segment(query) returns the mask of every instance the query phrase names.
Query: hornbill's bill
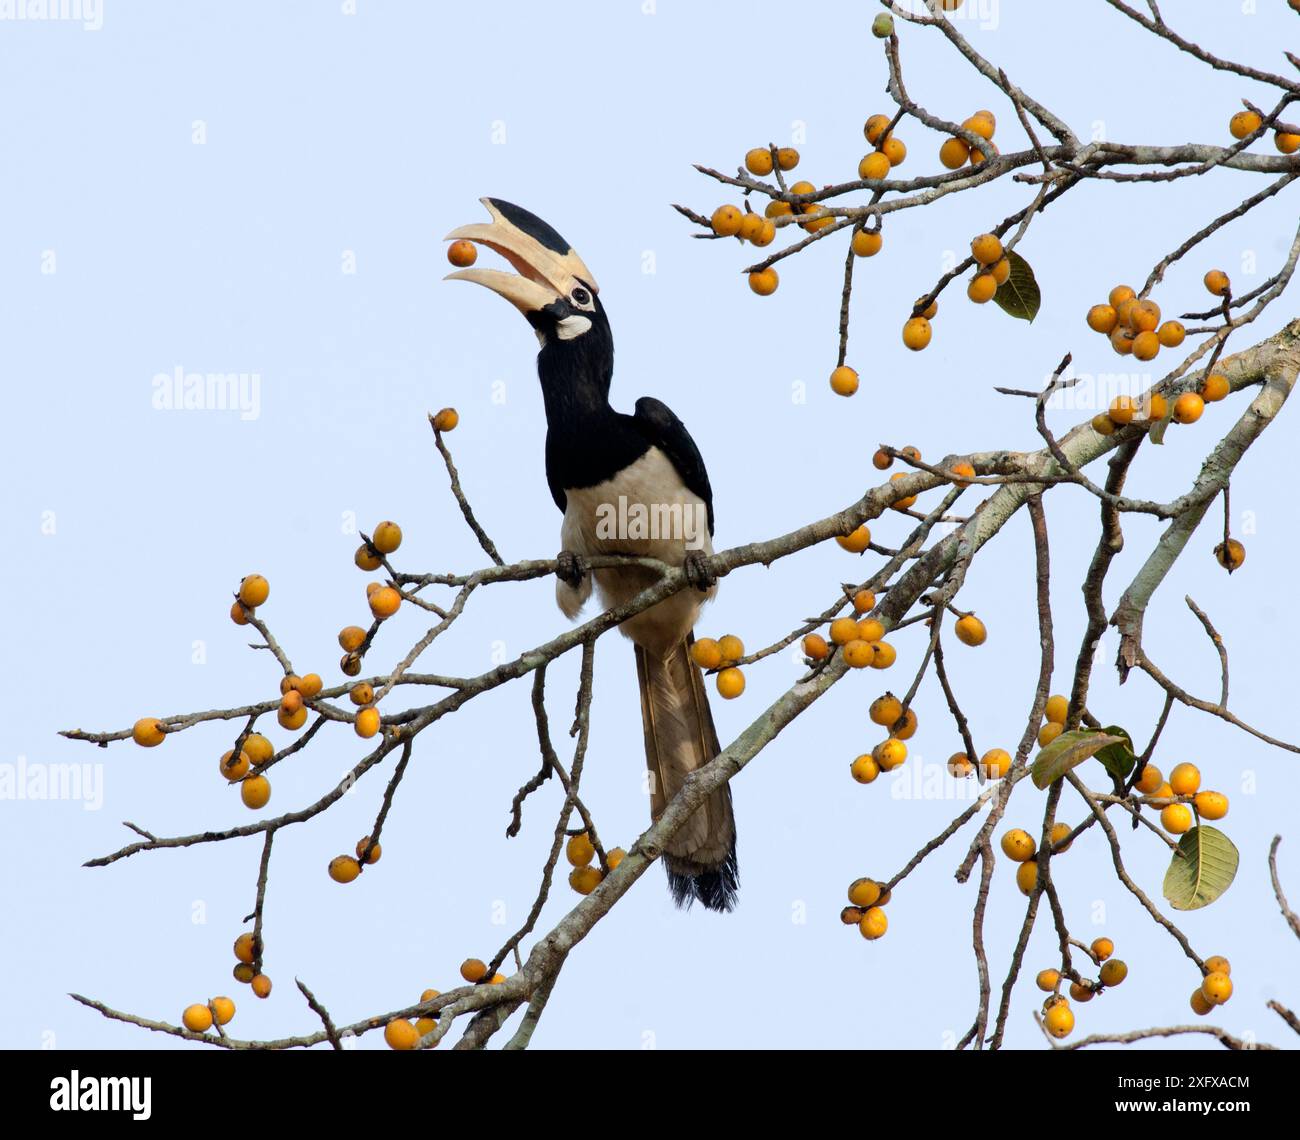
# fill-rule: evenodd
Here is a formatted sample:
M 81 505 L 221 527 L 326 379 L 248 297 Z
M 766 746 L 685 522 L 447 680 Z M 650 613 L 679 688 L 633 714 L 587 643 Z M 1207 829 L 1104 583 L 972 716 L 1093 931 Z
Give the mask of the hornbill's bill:
M 655 571 L 629 566 L 588 571 L 583 556 L 614 554 L 648 556 L 686 569 L 692 585 L 622 623 L 621 630 L 634 644 L 641 695 L 652 814 L 656 820 L 690 774 L 720 752 L 701 673 L 688 653 L 700 608 L 717 590 L 705 560 L 712 554 L 713 509 L 711 488 L 701 455 L 683 423 L 658 399 L 642 397 L 631 416 L 614 410 L 608 400 L 613 368 L 613 335 L 593 277 L 573 248 L 552 227 L 528 211 L 500 199 L 483 198 L 492 222 L 459 227 L 447 239 L 466 239 L 500 253 L 518 273 L 471 267 L 451 274 L 449 278 L 478 282 L 510 301 L 526 318 L 539 338 L 538 370 L 547 420 L 546 470 L 552 498 L 564 514 L 556 601 L 567 616 L 575 617 L 596 586 L 603 606 L 618 606 L 658 579 Z M 734 907 L 738 882 L 734 821 L 729 787 L 725 784 L 702 805 L 666 845 L 664 857 L 671 891 L 679 906 L 698 900 L 708 909 L 725 911 Z

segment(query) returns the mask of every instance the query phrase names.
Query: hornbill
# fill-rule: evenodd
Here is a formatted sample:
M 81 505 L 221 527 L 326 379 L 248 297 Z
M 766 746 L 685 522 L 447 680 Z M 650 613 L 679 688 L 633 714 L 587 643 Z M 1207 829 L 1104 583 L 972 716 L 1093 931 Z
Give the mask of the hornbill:
M 571 245 L 536 215 L 501 199 L 483 198 L 492 221 L 454 229 L 447 240 L 468 240 L 501 254 L 517 272 L 468 267 L 448 276 L 479 283 L 511 302 L 526 318 L 541 342 L 537 362 L 547 423 L 545 466 L 551 494 L 563 517 L 556 591 L 559 608 L 574 619 L 595 586 L 604 607 L 618 606 L 658 580 L 655 571 L 637 566 L 589 569 L 586 557 L 613 554 L 648 556 L 685 569 L 690 586 L 621 623 L 621 631 L 633 642 L 640 688 L 653 820 L 657 819 L 690 774 L 720 753 L 701 673 L 688 652 L 701 605 L 716 593 L 716 582 L 707 565 L 714 525 L 712 494 L 704 462 L 687 429 L 666 405 L 653 397 L 639 398 L 631 415 L 615 411 L 608 402 L 613 370 L 613 339 L 595 280 Z M 735 826 L 729 786 L 723 784 L 665 845 L 664 857 L 671 893 L 680 907 L 697 900 L 710 910 L 729 911 L 735 904 L 738 881 Z M 640 525 L 611 525 L 611 520 L 640 520 Z

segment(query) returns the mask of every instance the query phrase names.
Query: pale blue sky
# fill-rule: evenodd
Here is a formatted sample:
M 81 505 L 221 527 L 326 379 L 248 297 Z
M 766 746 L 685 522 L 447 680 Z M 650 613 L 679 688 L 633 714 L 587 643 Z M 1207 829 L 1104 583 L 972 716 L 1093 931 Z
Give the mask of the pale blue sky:
M 449 496 L 424 413 L 453 403 L 463 420 L 450 442 L 479 515 L 508 558 L 555 554 L 560 520 L 545 486 L 532 331 L 487 292 L 444 283 L 443 234 L 482 215 L 479 195 L 501 196 L 533 209 L 571 239 L 598 278 L 617 340 L 616 406 L 653 392 L 685 419 L 711 466 L 721 547 L 777 534 L 853 501 L 877 477 L 868 460 L 879 441 L 946 452 L 1037 446 L 1028 406 L 991 393 L 994 383 L 1036 388 L 1068 349 L 1082 372 L 1115 373 L 1118 361 L 1081 318 L 1118 281 L 1138 282 L 1183 237 L 1264 183 L 1237 172 L 1161 186 L 1084 186 L 1051 208 L 1020 248 L 1036 267 L 1046 302 L 1032 327 L 946 297 L 927 353 L 903 351 L 897 327 L 951 252 L 1025 202 L 1027 189 L 1007 183 L 888 219 L 884 253 L 861 266 L 850 355 L 864 382 L 851 402 L 830 394 L 843 248 L 837 239 L 782 267 L 782 290 L 762 301 L 737 273 L 748 255 L 732 244 L 695 242 L 672 201 L 707 212 L 731 197 L 690 165 L 734 169 L 747 148 L 806 132 L 798 174 L 819 183 L 851 177 L 863 150 L 862 119 L 889 107 L 870 4 L 827 0 L 800 16 L 770 0 L 456 5 L 396 2 L 177 3 L 106 1 L 102 28 L 0 21 L 4 225 L 0 227 L 0 362 L 10 409 L 3 505 L 9 663 L 1 762 L 103 764 L 104 804 L 0 802 L 14 856 L 0 868 L 0 906 L 9 919 L 0 995 L 0 1045 L 164 1047 L 174 1042 L 102 1020 L 64 997 L 72 989 L 172 1022 L 187 1003 L 231 992 L 238 1036 L 272 1037 L 316 1028 L 291 981 L 301 976 L 344 1023 L 452 986 L 462 958 L 491 955 L 531 904 L 557 801 L 553 786 L 529 801 L 521 838 L 503 839 L 511 794 L 538 766 L 526 682 L 486 695 L 421 739 L 385 830 L 383 862 L 348 889 L 327 880 L 325 865 L 369 828 L 390 764 L 324 817 L 281 834 L 268 899 L 266 968 L 277 990 L 263 1003 L 230 979 L 230 945 L 251 905 L 260 841 L 146 853 L 101 871 L 78 864 L 129 841 L 122 819 L 170 835 L 249 821 L 215 771 L 231 730 L 194 729 L 154 750 L 70 744 L 55 730 L 123 728 L 139 717 L 242 703 L 276 692 L 277 668 L 227 620 L 230 590 L 255 570 L 273 584 L 264 615 L 298 667 L 337 680 L 336 630 L 366 613 L 346 520 L 402 522 L 401 568 L 470 570 L 484 562 Z M 871 945 L 837 921 L 851 879 L 892 875 L 960 806 L 852 784 L 847 764 L 879 739 L 865 706 L 885 685 L 905 689 L 922 647 L 918 628 L 900 635 L 893 674 L 848 677 L 735 781 L 743 891 L 735 914 L 675 913 L 656 868 L 571 957 L 534 1043 L 540 1047 L 945 1046 L 967 1029 L 976 1006 L 968 919 L 976 890 L 952 880 L 966 844 L 956 839 L 895 892 L 888 937 Z M 1049 6 L 1006 0 L 961 25 L 981 50 L 1086 135 L 1156 142 L 1221 141 L 1240 97 L 1270 102 L 1262 86 L 1194 66 L 1099 3 Z M 1230 580 L 1213 563 L 1208 523 L 1158 595 L 1146 624 L 1152 657 L 1195 693 L 1217 694 L 1217 659 L 1181 599 L 1190 592 L 1228 637 L 1236 712 L 1267 730 L 1294 736 L 1286 668 L 1300 625 L 1279 583 L 1297 555 L 1292 498 L 1269 477 L 1292 457 L 1292 410 L 1255 447 L 1232 487 L 1247 566 Z M 1300 894 L 1300 838 L 1290 806 L 1296 761 L 1204 716 L 1176 710 L 1156 763 L 1194 760 L 1233 801 L 1224 827 L 1243 853 L 1240 877 L 1223 901 L 1180 922 L 1201 953 L 1230 955 L 1238 994 L 1217 1019 L 1231 1030 L 1286 1042 L 1264 1000 L 1296 1003 L 1294 942 L 1271 901 L 1264 855 L 1277 831 L 1291 894 Z M 1058 863 L 1057 883 L 1077 935 L 1108 934 L 1131 969 L 1127 985 L 1078 1011 L 1079 1033 L 1184 1022 L 1196 971 L 1113 878 L 1104 837 L 1094 828 Z M 980 747 L 1015 747 L 1038 663 L 1027 520 L 1017 517 L 974 567 L 959 600 L 989 622 L 988 644 L 948 654 Z M 585 795 L 608 842 L 629 845 L 646 824 L 638 705 L 630 647 L 602 639 Z M 727 579 L 700 629 L 764 645 L 828 602 L 840 580 L 865 573 L 834 545 Z M 548 581 L 484 591 L 423 664 L 430 670 L 475 673 L 564 629 Z M 1204 306 L 1199 276 L 1213 263 L 1250 289 L 1281 262 L 1298 213 L 1293 190 L 1212 238 L 1155 293 L 1169 312 Z M 993 106 L 1003 149 L 1025 144 L 1012 110 L 932 33 L 905 28 L 902 55 L 912 96 L 952 119 Z M 1165 17 L 1227 53 L 1275 68 L 1298 23 L 1282 0 L 1216 6 L 1165 0 Z M 1095 539 L 1097 505 L 1082 491 L 1050 494 L 1060 689 L 1084 626 L 1077 588 Z M 177 369 L 259 375 L 258 414 L 154 409 L 152 378 Z M 1239 398 L 1142 456 L 1130 488 L 1157 499 L 1185 489 Z M 274 772 L 274 810 L 310 803 L 363 754 L 364 744 L 340 729 Z M 1097 672 L 1091 708 L 1146 741 L 1161 701 L 1140 675 L 1120 689 L 1108 664 Z M 785 655 L 750 670 L 745 697 L 714 710 L 728 740 L 798 675 Z M 905 782 L 958 747 L 936 686 L 926 681 Z M 1025 903 L 999 862 L 986 932 L 998 981 Z M 1039 923 L 1008 1039 L 1035 1048 L 1033 971 L 1056 962 L 1051 924 Z M 1156 897 L 1167 856 L 1152 835 L 1125 831 L 1130 872 Z M 1159 531 L 1137 517 L 1110 577 L 1111 604 Z M 386 628 L 372 665 L 396 661 L 424 627 L 413 611 Z M 908 173 L 936 170 L 939 138 L 907 125 Z M 567 727 L 576 660 L 552 669 L 552 723 Z M 1025 782 L 1007 819 L 1033 829 L 1042 797 Z M 1288 297 L 1255 327 L 1265 336 L 1296 311 Z M 561 886 L 542 919 L 549 925 L 577 898 Z M 885 543 L 903 536 L 901 519 L 875 528 Z M 1092 410 L 1054 413 L 1062 430 Z

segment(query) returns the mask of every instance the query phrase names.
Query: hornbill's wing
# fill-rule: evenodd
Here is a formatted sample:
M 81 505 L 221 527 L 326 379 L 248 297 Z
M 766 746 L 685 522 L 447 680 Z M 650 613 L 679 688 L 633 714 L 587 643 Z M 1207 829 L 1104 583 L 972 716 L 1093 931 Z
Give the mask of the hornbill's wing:
M 643 397 L 635 403 L 634 421 L 646 439 L 666 455 L 688 489 L 706 504 L 709 535 L 714 533 L 714 513 L 712 492 L 706 468 L 698 448 L 685 426 L 663 402 L 652 397 Z

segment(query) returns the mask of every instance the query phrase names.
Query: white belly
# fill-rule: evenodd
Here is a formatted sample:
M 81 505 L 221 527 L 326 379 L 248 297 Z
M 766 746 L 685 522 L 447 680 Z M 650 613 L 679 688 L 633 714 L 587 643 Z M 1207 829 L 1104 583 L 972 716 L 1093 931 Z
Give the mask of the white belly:
M 686 487 L 663 451 L 654 447 L 613 479 L 593 487 L 568 491 L 562 534 L 562 548 L 581 555 L 624 554 L 655 558 L 672 566 L 680 566 L 689 550 L 711 555 L 713 550 L 707 524 L 707 508 L 701 499 Z M 634 641 L 663 655 L 675 648 L 693 627 L 703 600 L 713 597 L 688 588 L 624 623 L 620 629 Z M 656 579 L 654 572 L 632 567 L 598 570 L 593 575 L 602 605 L 607 608 L 627 601 Z M 591 592 L 590 577 L 577 590 L 557 581 L 557 602 L 569 617 L 575 616 Z

